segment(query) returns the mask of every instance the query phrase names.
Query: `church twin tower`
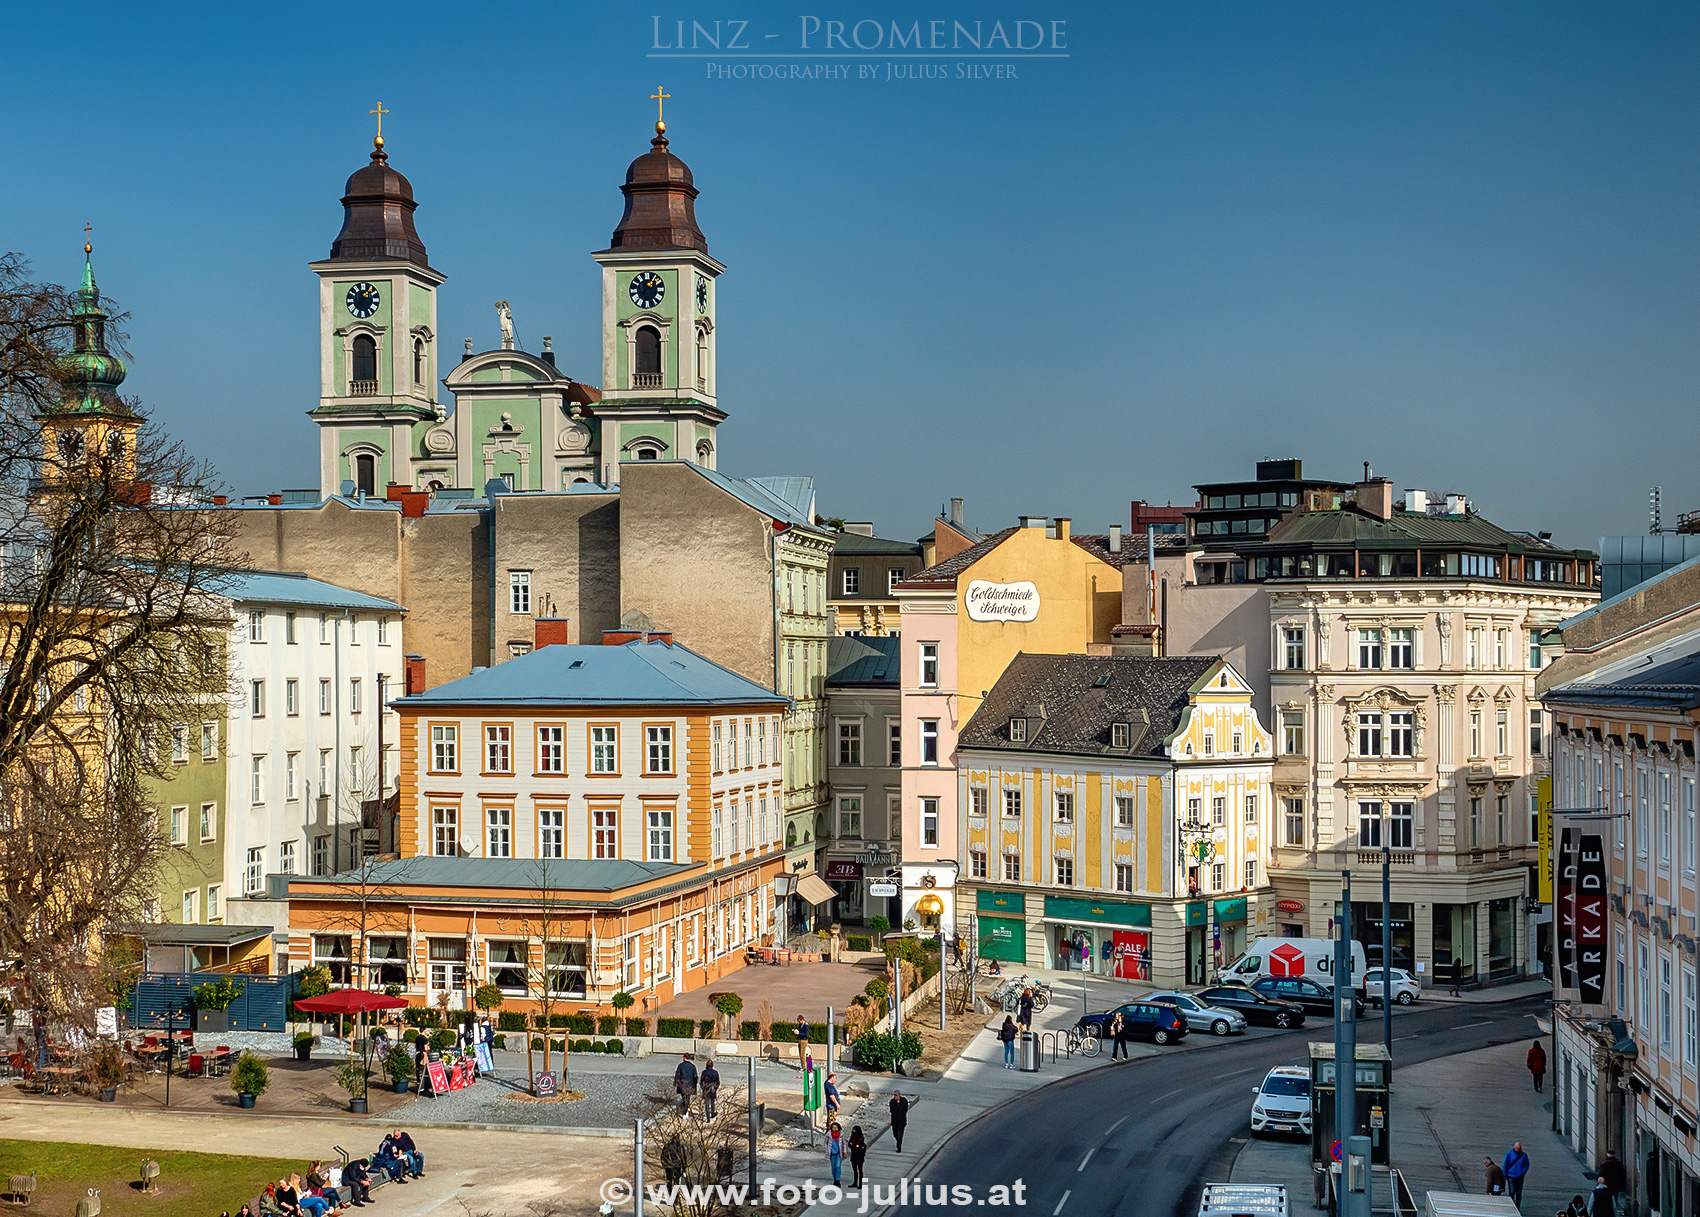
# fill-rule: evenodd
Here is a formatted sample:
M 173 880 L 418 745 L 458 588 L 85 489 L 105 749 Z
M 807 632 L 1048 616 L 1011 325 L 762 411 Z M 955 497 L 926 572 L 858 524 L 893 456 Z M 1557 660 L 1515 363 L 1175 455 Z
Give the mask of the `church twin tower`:
M 414 490 L 469 488 L 480 495 L 492 479 L 518 491 L 565 490 L 579 484 L 618 485 L 622 461 L 686 460 L 711 469 L 716 465 L 716 428 L 726 416 L 716 405 L 714 323 L 716 278 L 725 268 L 711 257 L 693 211 L 697 192 L 688 166 L 670 151 L 660 121 L 650 150 L 631 163 L 623 187 L 626 207 L 607 248 L 593 255 L 602 268 L 602 388 L 580 383 L 557 368 L 549 338 L 537 355 L 518 348 L 506 302 L 497 302 L 502 346 L 475 355 L 470 338 L 445 375 L 437 322 L 437 291 L 446 278 L 431 266 L 414 224 L 416 204 L 409 180 L 390 166 L 380 133 L 368 164 L 349 177 L 343 198 L 344 222 L 327 259 L 310 264 L 320 278 L 321 402 L 311 413 L 321 430 L 321 493 L 383 494 L 392 483 Z M 456 401 L 451 415 L 436 401 L 439 376 Z

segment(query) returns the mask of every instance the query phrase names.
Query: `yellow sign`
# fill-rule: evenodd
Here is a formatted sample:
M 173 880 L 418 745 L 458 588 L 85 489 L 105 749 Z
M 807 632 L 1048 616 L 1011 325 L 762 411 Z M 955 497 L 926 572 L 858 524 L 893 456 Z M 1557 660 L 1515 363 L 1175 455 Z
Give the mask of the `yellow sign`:
M 1554 900 L 1554 840 L 1552 806 L 1553 779 L 1550 775 L 1539 779 L 1537 786 L 1537 830 L 1539 847 L 1538 898 L 1541 903 L 1551 905 Z

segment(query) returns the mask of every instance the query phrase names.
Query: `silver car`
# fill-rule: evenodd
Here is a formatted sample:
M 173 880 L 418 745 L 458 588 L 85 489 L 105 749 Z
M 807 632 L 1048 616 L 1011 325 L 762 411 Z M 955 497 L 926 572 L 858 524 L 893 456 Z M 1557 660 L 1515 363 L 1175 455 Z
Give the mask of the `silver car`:
M 1177 991 L 1162 991 L 1149 995 L 1141 1000 L 1172 1006 L 1177 1010 L 1186 1022 L 1189 1030 L 1210 1032 L 1218 1036 L 1243 1033 L 1248 1025 L 1245 1017 L 1237 1011 L 1206 1005 L 1190 994 Z

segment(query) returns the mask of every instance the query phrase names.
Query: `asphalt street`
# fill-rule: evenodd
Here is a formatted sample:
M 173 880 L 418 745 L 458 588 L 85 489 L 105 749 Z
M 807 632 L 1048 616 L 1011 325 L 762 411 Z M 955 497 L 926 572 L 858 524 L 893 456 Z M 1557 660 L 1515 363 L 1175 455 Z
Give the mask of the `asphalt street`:
M 922 1173 L 922 1185 L 968 1184 L 983 1198 L 989 1186 L 1024 1181 L 1025 1214 L 1042 1217 L 1192 1217 L 1203 1182 L 1226 1180 L 1233 1157 L 1249 1133 L 1250 1092 L 1270 1066 L 1306 1063 L 1305 1040 L 1332 1040 L 1332 1025 L 1314 1020 L 1294 1031 L 1257 1030 L 1225 1041 L 1197 1033 L 1152 1057 L 1108 1066 L 1028 1093 L 1000 1105 L 950 1139 Z M 1546 1011 L 1548 1002 L 1538 998 L 1496 1005 L 1422 1005 L 1396 1010 L 1393 1022 L 1395 1081 L 1398 1067 L 1528 1037 L 1533 1031 L 1532 1015 Z M 1383 1033 L 1380 1011 L 1369 1011 L 1359 1024 L 1360 1041 L 1378 1041 Z M 960 1213 L 959 1206 L 920 1204 L 903 1206 L 899 1212 Z

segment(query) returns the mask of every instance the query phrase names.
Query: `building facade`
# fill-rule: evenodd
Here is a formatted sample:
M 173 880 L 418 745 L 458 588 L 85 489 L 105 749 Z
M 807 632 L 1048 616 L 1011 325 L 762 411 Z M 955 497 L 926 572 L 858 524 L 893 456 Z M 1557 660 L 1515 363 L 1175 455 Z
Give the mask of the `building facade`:
M 506 664 L 397 700 L 401 750 L 398 857 L 343 874 L 289 879 L 291 955 L 297 966 L 320 963 L 363 982 L 400 984 L 411 999 L 465 1009 L 472 988 L 493 983 L 519 1008 L 534 1007 L 547 994 L 565 1009 L 601 1007 L 622 989 L 651 1007 L 739 965 L 743 948 L 776 931 L 775 880 L 783 871 L 784 698 L 693 653 L 659 632 L 609 631 L 606 646 L 552 644 L 560 623 L 543 621 L 535 651 Z
M 899 629 L 899 607 L 895 592 L 896 585 L 922 568 L 921 544 L 875 537 L 870 523 L 846 523 L 835 538 L 829 570 L 829 592 L 834 634 L 876 637 L 896 634 Z
M 829 725 L 828 734 L 829 830 L 821 861 L 821 874 L 837 895 L 828 913 L 833 921 L 859 923 L 874 915 L 884 915 L 894 925 L 901 923 L 900 907 L 890 898 L 868 896 L 867 883 L 885 879 L 900 860 L 902 823 L 902 748 L 899 638 L 895 634 L 836 637 L 829 642 L 826 687 Z

